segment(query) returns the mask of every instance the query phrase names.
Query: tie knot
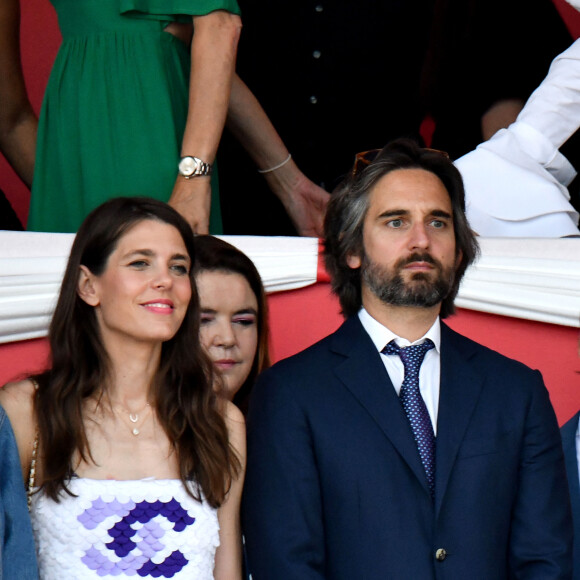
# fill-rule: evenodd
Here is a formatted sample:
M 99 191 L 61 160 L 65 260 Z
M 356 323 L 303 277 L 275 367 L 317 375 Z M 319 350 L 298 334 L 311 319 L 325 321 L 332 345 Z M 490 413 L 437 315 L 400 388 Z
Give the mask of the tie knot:
M 401 359 L 406 371 L 413 369 L 419 369 L 427 352 L 435 346 L 433 342 L 429 339 L 426 339 L 423 343 L 402 348 L 393 340 L 386 345 L 381 352 L 384 354 L 393 355 L 398 355 Z

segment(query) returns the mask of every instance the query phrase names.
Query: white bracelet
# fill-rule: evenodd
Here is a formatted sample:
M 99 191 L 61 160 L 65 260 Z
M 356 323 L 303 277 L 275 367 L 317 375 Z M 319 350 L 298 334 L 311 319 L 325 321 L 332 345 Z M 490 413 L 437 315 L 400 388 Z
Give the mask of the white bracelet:
M 289 153 L 286 159 L 280 163 L 274 166 L 267 169 L 262 170 L 258 169 L 258 173 L 263 174 L 267 173 L 272 172 L 282 167 L 289 162 L 291 158 L 291 154 Z

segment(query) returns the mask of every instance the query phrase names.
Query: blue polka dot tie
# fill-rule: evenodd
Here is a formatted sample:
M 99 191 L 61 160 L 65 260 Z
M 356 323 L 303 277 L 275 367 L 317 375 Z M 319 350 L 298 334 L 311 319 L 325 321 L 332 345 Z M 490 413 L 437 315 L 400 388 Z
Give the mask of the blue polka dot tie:
M 423 466 L 425 470 L 429 489 L 432 498 L 434 498 L 435 484 L 435 435 L 429 414 L 419 388 L 419 374 L 421 365 L 428 350 L 434 348 L 433 342 L 428 339 L 423 343 L 402 348 L 398 346 L 394 340 L 388 343 L 381 352 L 390 355 L 399 355 L 404 367 L 404 378 L 401 388 L 399 397 L 410 424 Z

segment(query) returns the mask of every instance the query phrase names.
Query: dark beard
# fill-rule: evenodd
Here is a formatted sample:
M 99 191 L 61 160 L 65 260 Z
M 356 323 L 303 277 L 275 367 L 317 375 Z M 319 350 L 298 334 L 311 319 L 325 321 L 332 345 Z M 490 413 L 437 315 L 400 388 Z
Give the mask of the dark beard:
M 375 295 L 384 303 L 399 306 L 432 307 L 440 303 L 450 292 L 454 279 L 455 272 L 451 269 L 444 269 L 441 264 L 428 254 L 414 254 L 409 257 L 398 261 L 395 265 L 393 273 L 376 263 L 369 261 L 366 254 L 363 258 L 361 269 L 362 280 Z M 434 265 L 437 269 L 437 278 L 431 282 L 429 274 L 420 272 L 413 274 L 410 282 L 406 283 L 401 274 L 401 270 L 408 264 L 417 261 L 423 261 Z

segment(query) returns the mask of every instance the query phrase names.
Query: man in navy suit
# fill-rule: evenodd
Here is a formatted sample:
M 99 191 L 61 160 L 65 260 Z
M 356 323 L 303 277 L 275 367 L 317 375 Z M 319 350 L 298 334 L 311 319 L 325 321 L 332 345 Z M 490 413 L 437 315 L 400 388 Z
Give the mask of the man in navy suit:
M 580 449 L 580 435 L 579 424 L 580 412 L 578 412 L 561 428 L 561 432 L 571 501 L 574 526 L 574 545 L 573 549 L 574 559 L 574 571 L 573 580 L 580 580 L 580 488 L 578 454 Z
M 466 220 L 463 185 L 456 169 L 443 154 L 400 140 L 385 147 L 371 162 L 368 155 L 357 158 L 352 177 L 332 196 L 326 219 L 326 265 L 347 320 L 333 335 L 264 372 L 253 393 L 248 420 L 248 464 L 242 516 L 253 580 L 445 580 L 570 579 L 572 575 L 572 524 L 561 442 L 556 419 L 540 374 L 456 333 L 439 320 L 453 312 L 453 303 L 463 273 L 477 255 L 477 244 Z

